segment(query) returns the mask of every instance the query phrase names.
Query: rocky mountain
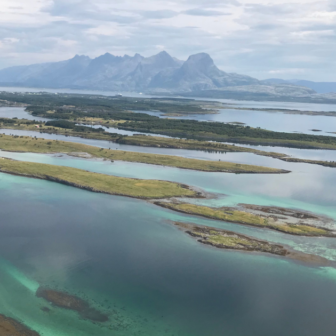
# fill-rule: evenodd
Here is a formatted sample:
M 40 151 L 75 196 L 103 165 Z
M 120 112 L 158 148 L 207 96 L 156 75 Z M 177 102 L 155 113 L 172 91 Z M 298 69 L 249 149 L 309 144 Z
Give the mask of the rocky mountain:
M 184 62 L 172 57 L 168 53 L 163 51 L 156 55 L 146 58 L 138 54 L 131 56 L 126 55 L 122 57 L 112 55 L 107 53 L 94 59 L 84 56 L 78 56 L 66 61 L 8 68 L 0 71 L 0 85 L 8 85 L 34 87 L 91 89 L 117 91 L 187 92 L 198 90 L 205 90 L 221 88 L 229 86 L 253 85 L 260 84 L 258 80 L 250 77 L 236 74 L 227 73 L 217 68 L 210 56 L 205 53 L 196 54 L 191 56 Z

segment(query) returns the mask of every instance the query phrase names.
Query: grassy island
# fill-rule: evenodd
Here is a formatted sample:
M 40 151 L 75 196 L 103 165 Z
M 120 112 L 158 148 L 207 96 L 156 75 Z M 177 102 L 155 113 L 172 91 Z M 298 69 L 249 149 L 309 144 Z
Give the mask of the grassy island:
M 173 114 L 195 114 L 214 113 L 217 108 L 221 108 L 224 105 L 217 102 L 203 102 L 183 99 L 106 97 L 95 95 L 82 95 L 60 94 L 56 95 L 41 93 L 32 94 L 0 92 L 0 101 L 2 105 L 23 104 L 32 115 L 38 117 L 43 117 L 56 120 L 65 120 L 77 123 L 84 119 L 91 118 L 101 119 L 101 125 L 108 125 L 117 122 L 120 129 L 156 134 L 162 134 L 177 137 L 201 140 L 210 140 L 220 142 L 231 142 L 245 144 L 314 149 L 336 149 L 336 138 L 331 136 L 278 132 L 246 126 L 217 122 L 207 122 L 194 120 L 161 118 L 143 113 L 136 113 L 132 111 L 146 111 Z
M 93 146 L 63 141 L 51 140 L 46 140 L 39 138 L 0 135 L 0 149 L 8 151 L 19 152 L 48 153 L 66 153 L 71 155 L 75 155 L 79 153 L 87 153 L 92 157 L 106 159 L 114 161 L 115 160 L 167 166 L 209 172 L 245 173 L 289 173 L 285 170 L 243 164 L 237 164 L 229 162 L 217 161 L 211 161 L 183 158 L 183 157 L 143 153 L 105 149 Z
M 188 214 L 201 216 L 207 218 L 229 222 L 246 225 L 275 230 L 288 234 L 313 237 L 336 237 L 336 236 L 332 231 L 322 228 L 315 227 L 311 225 L 302 224 L 296 223 L 297 224 L 288 223 L 286 217 L 283 221 L 284 217 L 280 216 L 276 218 L 273 216 L 265 216 L 265 214 L 255 213 L 248 211 L 248 208 L 243 209 L 229 208 L 230 207 L 214 208 L 186 203 L 172 202 L 155 202 L 156 205 L 176 211 Z
M 0 158 L 0 172 L 22 176 L 47 180 L 95 192 L 104 193 L 114 195 L 125 196 L 143 199 L 175 197 L 199 197 L 199 193 L 191 190 L 188 186 L 172 182 L 153 180 L 144 180 L 119 177 L 108 175 L 90 172 L 74 168 L 37 163 L 17 161 L 8 159 Z
M 307 254 L 295 251 L 288 247 L 253 238 L 248 236 L 225 230 L 209 227 L 201 226 L 189 223 L 175 222 L 174 224 L 179 228 L 198 241 L 203 244 L 212 246 L 216 248 L 248 252 L 255 252 L 271 254 L 278 256 L 294 259 L 300 261 L 322 265 L 328 265 L 332 263 L 328 260 L 319 256 Z
M 229 153 L 230 152 L 251 153 L 262 156 L 270 157 L 284 161 L 296 163 L 303 163 L 314 164 L 334 168 L 336 167 L 336 162 L 330 161 L 311 160 L 294 158 L 282 153 L 274 152 L 269 152 L 251 148 L 227 144 L 225 143 L 191 139 L 169 138 L 157 136 L 153 136 L 138 134 L 131 136 L 107 132 L 102 128 L 97 129 L 85 126 L 79 126 L 74 123 L 62 121 L 54 121 L 46 123 L 33 121 L 25 119 L 18 119 L 0 118 L 0 127 L 6 129 L 13 129 L 40 132 L 38 133 L 54 134 L 91 139 L 108 141 L 121 144 L 147 147 L 170 148 L 178 149 L 197 150 L 213 152 Z M 102 124 L 102 120 L 97 118 L 89 118 L 91 122 L 98 125 Z M 111 126 L 117 127 L 118 122 Z M 67 128 L 57 126 L 66 126 Z

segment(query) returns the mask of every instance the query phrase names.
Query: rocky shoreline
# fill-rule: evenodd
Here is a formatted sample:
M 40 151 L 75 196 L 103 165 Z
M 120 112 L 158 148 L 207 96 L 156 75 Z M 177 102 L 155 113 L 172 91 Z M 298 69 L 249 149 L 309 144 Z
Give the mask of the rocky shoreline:
M 322 266 L 332 265 L 332 262 L 322 257 L 314 255 L 294 251 L 289 247 L 277 244 L 269 243 L 269 242 L 257 239 L 230 231 L 210 227 L 206 227 L 188 223 L 174 222 L 174 225 L 195 239 L 200 243 L 221 249 L 233 250 L 245 252 L 253 252 L 270 254 L 281 257 L 289 258 L 294 260 Z
M 327 227 L 336 224 L 333 220 L 326 217 L 315 215 L 311 215 L 304 211 L 273 207 L 267 207 L 245 204 L 240 204 L 236 207 L 226 207 L 214 208 L 181 202 L 174 200 L 172 202 L 162 201 L 153 201 L 155 205 L 175 211 L 191 215 L 243 225 L 251 226 L 263 229 L 269 229 L 292 235 L 310 237 L 327 237 L 336 238 L 336 233 Z

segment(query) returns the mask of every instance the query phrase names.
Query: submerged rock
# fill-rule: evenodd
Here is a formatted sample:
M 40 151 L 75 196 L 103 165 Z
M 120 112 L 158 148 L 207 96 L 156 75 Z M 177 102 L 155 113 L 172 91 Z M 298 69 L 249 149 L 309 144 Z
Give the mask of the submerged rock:
M 108 316 L 91 307 L 87 302 L 82 299 L 70 294 L 63 292 L 49 289 L 45 289 L 40 287 L 36 292 L 36 296 L 43 298 L 54 305 L 61 308 L 77 311 L 82 318 L 90 320 L 96 322 L 105 322 L 109 320 Z
M 0 335 L 3 336 L 41 336 L 37 332 L 30 329 L 26 326 L 12 318 L 0 314 Z

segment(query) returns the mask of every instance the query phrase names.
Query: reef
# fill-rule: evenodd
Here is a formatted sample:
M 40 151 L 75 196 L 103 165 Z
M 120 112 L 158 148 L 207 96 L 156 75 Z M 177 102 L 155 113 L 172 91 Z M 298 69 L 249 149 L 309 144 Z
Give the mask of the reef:
M 58 291 L 50 289 L 46 289 L 41 287 L 37 291 L 35 296 L 40 297 L 46 300 L 55 306 L 65 309 L 76 311 L 82 318 L 90 320 L 96 322 L 105 322 L 109 320 L 108 316 L 91 307 L 87 302 L 80 298 L 65 292 Z

